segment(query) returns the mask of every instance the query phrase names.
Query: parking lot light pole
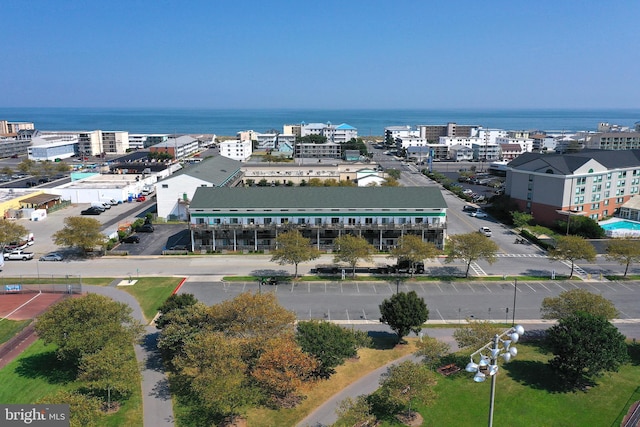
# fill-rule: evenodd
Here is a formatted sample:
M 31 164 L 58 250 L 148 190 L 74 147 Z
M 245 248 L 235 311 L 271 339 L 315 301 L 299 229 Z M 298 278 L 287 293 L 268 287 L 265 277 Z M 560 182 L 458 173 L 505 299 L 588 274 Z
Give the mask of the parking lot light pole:
M 465 369 L 468 372 L 475 374 L 473 378 L 474 382 L 481 382 L 485 381 L 487 375 L 491 377 L 491 381 L 489 411 L 488 426 L 493 427 L 493 420 L 496 379 L 499 369 L 497 363 L 500 356 L 506 362 L 517 355 L 517 348 L 511 345 L 517 343 L 525 331 L 521 325 L 517 325 L 499 334 L 496 334 L 491 341 L 478 350 L 471 354 L 470 360 Z M 478 363 L 474 362 L 474 358 L 479 356 Z

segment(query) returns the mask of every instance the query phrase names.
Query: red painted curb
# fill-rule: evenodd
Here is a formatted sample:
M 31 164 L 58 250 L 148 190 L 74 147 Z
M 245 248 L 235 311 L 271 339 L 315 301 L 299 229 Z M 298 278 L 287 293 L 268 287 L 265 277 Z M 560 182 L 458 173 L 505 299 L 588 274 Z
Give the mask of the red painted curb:
M 187 279 L 186 277 L 181 280 L 181 281 L 173 291 L 171 295 L 175 295 L 176 294 Z

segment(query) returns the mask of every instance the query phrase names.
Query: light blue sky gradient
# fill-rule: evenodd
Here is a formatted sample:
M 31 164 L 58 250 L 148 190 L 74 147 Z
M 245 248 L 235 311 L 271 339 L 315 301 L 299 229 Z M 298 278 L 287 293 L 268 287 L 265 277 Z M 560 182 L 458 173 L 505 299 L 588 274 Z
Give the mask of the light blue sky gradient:
M 1 107 L 58 107 L 337 108 L 640 108 L 640 1 L 567 0 L 509 1 L 439 1 L 325 0 L 321 1 L 237 0 L 181 1 L 143 0 L 74 1 L 60 0 L 4 0 L 1 4 L 2 17 L 0 81 L 2 85 Z

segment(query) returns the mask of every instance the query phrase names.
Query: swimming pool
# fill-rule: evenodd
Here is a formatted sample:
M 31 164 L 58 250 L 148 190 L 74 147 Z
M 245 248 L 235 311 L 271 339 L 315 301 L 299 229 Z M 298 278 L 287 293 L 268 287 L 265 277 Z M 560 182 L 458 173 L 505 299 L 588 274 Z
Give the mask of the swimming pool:
M 626 220 L 621 220 L 614 222 L 601 224 L 601 227 L 607 231 L 612 230 L 627 230 L 640 231 L 640 223 Z

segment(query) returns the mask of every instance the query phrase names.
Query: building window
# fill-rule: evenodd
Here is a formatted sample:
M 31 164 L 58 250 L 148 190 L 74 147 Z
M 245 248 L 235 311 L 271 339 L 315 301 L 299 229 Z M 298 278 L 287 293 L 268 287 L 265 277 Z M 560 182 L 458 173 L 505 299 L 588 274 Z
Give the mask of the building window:
M 529 192 L 527 194 L 527 200 L 531 200 L 532 198 L 532 194 L 533 193 Z
M 616 203 L 618 204 L 622 204 L 624 202 L 624 198 L 622 197 L 618 197 L 620 198 L 616 198 Z
M 338 224 L 340 223 L 340 219 L 336 217 L 332 217 L 331 219 L 331 223 L 334 224 Z
M 600 203 L 595 203 L 591 205 L 591 210 L 596 210 L 600 208 Z
M 626 171 L 622 172 L 619 172 L 618 174 L 618 178 L 622 178 L 626 177 Z
M 598 215 L 596 212 L 595 214 L 591 214 L 590 217 L 591 219 L 596 220 L 598 219 Z
M 604 204 L 605 206 L 609 205 L 609 201 L 607 198 L 605 201 L 604 199 Z
M 162 184 L 162 188 L 168 188 L 168 184 Z
M 576 180 L 576 184 L 578 185 L 582 185 L 586 184 L 586 177 L 581 177 Z

